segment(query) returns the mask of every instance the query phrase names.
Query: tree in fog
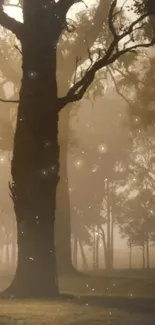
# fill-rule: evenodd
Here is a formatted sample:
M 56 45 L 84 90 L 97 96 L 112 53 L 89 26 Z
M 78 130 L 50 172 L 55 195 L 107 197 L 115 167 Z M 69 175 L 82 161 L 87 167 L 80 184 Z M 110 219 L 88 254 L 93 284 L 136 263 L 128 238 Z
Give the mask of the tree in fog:
M 121 21 L 122 10 L 117 10 L 117 0 L 113 1 L 109 9 L 108 22 L 112 37 L 109 42 L 102 43 L 100 48 L 95 49 L 95 54 L 88 44 L 87 49 L 88 58 L 86 70 L 78 71 L 79 57 L 75 63 L 75 73 L 66 93 L 61 96 L 58 95 L 56 72 L 56 60 L 57 46 L 61 35 L 64 29 L 72 30 L 66 20 L 66 16 L 70 8 L 75 4 L 75 0 L 59 0 L 58 2 L 45 0 L 35 0 L 31 1 L 23 0 L 23 10 L 24 24 L 18 22 L 7 15 L 3 10 L 3 0 L 0 6 L 0 24 L 5 28 L 12 31 L 21 43 L 22 63 L 22 72 L 23 72 L 18 110 L 17 123 L 14 141 L 13 157 L 11 166 L 12 180 L 10 187 L 17 221 L 18 263 L 16 273 L 12 283 L 5 293 L 11 295 L 29 297 L 49 297 L 58 293 L 58 287 L 55 256 L 54 235 L 55 210 L 56 202 L 56 190 L 59 178 L 59 156 L 58 133 L 58 113 L 68 104 L 81 99 L 94 79 L 97 71 L 111 64 L 121 56 L 129 51 L 133 51 L 142 46 L 148 47 L 154 44 L 154 38 L 150 41 L 139 41 L 128 43 L 123 42 L 127 37 L 131 37 L 132 41 L 136 39 L 138 23 L 143 27 L 143 22 L 148 13 L 144 13 L 133 22 L 127 22 L 122 28 Z
M 142 267 L 150 268 L 150 260 L 149 255 L 150 245 L 152 245 L 155 229 L 154 214 L 155 216 L 155 193 L 154 180 L 155 166 L 154 162 L 155 156 L 154 127 L 149 127 L 151 128 L 144 131 L 138 132 L 136 137 L 133 138 L 133 142 L 132 149 L 129 156 L 127 178 L 124 183 L 124 191 L 122 190 L 119 195 L 120 199 L 118 204 L 120 211 L 118 208 L 117 221 L 122 236 L 127 239 L 127 242 L 130 250 L 129 255 L 130 262 L 129 263 L 131 268 L 132 251 L 132 247 L 136 246 L 141 248 L 142 252 Z
M 71 205 L 73 206 L 72 219 L 72 229 L 77 230 L 81 227 L 81 236 L 83 233 L 83 229 L 85 229 L 85 234 L 87 238 L 86 228 L 91 237 L 92 263 L 93 269 L 99 268 L 100 261 L 104 266 L 106 268 L 113 268 L 114 239 L 115 209 L 116 190 L 125 176 L 125 170 L 122 161 L 125 163 L 127 161 L 128 153 L 128 147 L 126 139 L 122 138 L 122 134 L 118 130 L 118 110 L 116 110 L 113 121 L 111 122 L 111 114 L 108 115 L 109 108 L 105 109 L 106 119 L 112 123 L 115 136 L 112 138 L 110 130 L 108 135 L 106 129 L 105 132 L 106 136 L 103 134 L 99 135 L 100 139 L 97 143 L 92 143 L 91 138 L 92 135 L 88 133 L 89 143 L 87 148 L 84 147 L 84 143 L 82 141 L 82 147 L 77 154 L 78 159 L 73 156 L 71 163 L 72 166 L 70 186 L 70 195 Z M 89 186 L 92 190 L 87 189 L 87 183 Z M 119 159 L 123 159 L 120 164 Z M 115 150 L 113 150 L 113 146 L 115 146 Z M 85 132 L 85 138 L 87 136 Z

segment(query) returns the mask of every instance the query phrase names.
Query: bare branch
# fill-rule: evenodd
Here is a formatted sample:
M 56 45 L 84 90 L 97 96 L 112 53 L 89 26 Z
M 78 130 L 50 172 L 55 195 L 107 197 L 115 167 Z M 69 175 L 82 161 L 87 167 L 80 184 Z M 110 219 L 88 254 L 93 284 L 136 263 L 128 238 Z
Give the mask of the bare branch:
M 22 39 L 23 25 L 23 24 L 19 22 L 13 18 L 12 18 L 6 14 L 3 10 L 2 6 L 0 6 L 0 25 L 9 30 L 16 35 L 16 37 L 20 40 Z
M 74 85 L 76 82 L 77 75 L 78 63 L 78 62 L 82 59 L 77 57 L 76 60 L 76 64 L 74 78 Z
M 1 99 L 0 97 L 0 102 L 7 103 L 19 103 L 19 100 L 11 100 Z
M 128 48 L 122 50 L 117 53 L 116 53 L 108 60 L 108 64 L 110 64 L 117 60 L 118 58 L 124 54 L 130 52 L 132 52 L 136 53 L 136 51 L 135 50 L 139 48 L 147 48 L 153 46 L 155 43 L 155 37 L 153 37 L 151 41 L 147 43 L 142 43 L 134 45 Z
M 86 46 L 88 54 L 88 57 L 90 61 L 90 66 L 88 67 L 88 71 L 90 68 L 91 66 L 92 68 L 93 63 L 93 59 L 91 53 L 87 39 L 85 39 Z
M 22 52 L 18 46 L 18 44 L 17 46 L 15 43 L 14 48 L 19 51 L 20 54 L 22 54 Z
M 147 43 L 143 43 L 135 44 L 126 48 L 119 50 L 118 46 L 119 42 L 124 40 L 129 35 L 131 40 L 131 35 L 134 30 L 134 27 L 147 17 L 155 14 L 155 12 L 150 12 L 152 13 L 146 13 L 137 18 L 134 22 L 131 23 L 127 29 L 120 34 L 115 34 L 117 33 L 113 30 L 114 28 L 114 24 L 110 25 L 110 30 L 112 27 L 113 39 L 113 40 L 109 46 L 109 47 L 103 57 L 98 59 L 94 64 L 92 64 L 90 68 L 86 70 L 85 75 L 75 84 L 74 84 L 68 92 L 67 95 L 62 98 L 58 99 L 59 101 L 59 105 L 60 109 L 66 105 L 67 103 L 77 101 L 81 99 L 90 85 L 94 79 L 96 72 L 105 67 L 111 64 L 121 57 L 123 54 L 131 52 L 136 52 L 136 49 L 143 47 L 144 48 L 150 47 L 154 45 L 155 43 L 155 37 L 153 37 L 151 41 Z M 113 18 L 113 14 L 117 1 L 118 0 L 114 0 L 112 4 L 112 8 L 109 12 L 109 21 Z
M 115 87 L 117 93 L 121 98 L 122 96 L 122 99 L 130 106 L 128 107 L 132 107 L 131 103 L 130 102 L 124 95 L 120 90 L 118 86 L 114 76 L 110 68 L 108 66 L 107 69 L 110 75 Z
M 111 5 L 110 7 L 108 19 L 109 28 L 114 38 L 118 37 L 117 36 L 117 34 L 113 23 L 114 13 L 115 10 L 117 5 L 117 0 L 114 0 Z

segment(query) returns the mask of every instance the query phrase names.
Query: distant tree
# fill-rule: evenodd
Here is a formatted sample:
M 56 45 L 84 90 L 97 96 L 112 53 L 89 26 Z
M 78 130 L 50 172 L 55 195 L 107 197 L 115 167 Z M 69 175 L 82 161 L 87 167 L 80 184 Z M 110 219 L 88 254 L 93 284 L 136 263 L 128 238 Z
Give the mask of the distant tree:
M 137 246 L 141 248 L 143 253 L 142 256 L 143 259 L 142 262 L 143 267 L 145 267 L 145 251 L 146 253 L 146 265 L 148 269 L 150 267 L 149 250 L 152 229 L 154 228 L 154 219 L 151 214 L 147 208 L 146 199 L 146 193 L 141 193 L 141 194 L 133 199 L 130 199 L 128 203 L 123 207 L 124 211 L 128 206 L 128 211 L 125 212 L 123 218 L 120 222 L 120 230 L 123 235 L 124 239 L 126 237 L 132 246 Z M 145 197 L 145 202 L 144 200 Z
M 0 24 L 13 32 L 21 43 L 23 77 L 21 86 L 16 129 L 14 141 L 14 147 L 11 171 L 12 175 L 12 182 L 10 188 L 17 220 L 18 246 L 18 263 L 15 278 L 5 294 L 28 297 L 50 297 L 58 293 L 54 240 L 54 229 L 56 198 L 56 189 L 59 178 L 59 159 L 58 130 L 58 114 L 67 104 L 81 99 L 94 79 L 97 71 L 112 63 L 125 53 L 135 50 L 140 47 L 148 47 L 154 44 L 154 37 L 151 41 L 126 45 L 119 45 L 128 37 L 134 39 L 133 35 L 137 32 L 138 23 L 143 27 L 143 20 L 151 13 L 145 12 L 133 22 L 129 22 L 123 27 L 118 23 L 117 16 L 121 17 L 121 10 L 117 10 L 117 0 L 113 1 L 110 7 L 108 18 L 109 28 L 112 35 L 112 40 L 107 48 L 98 49 L 98 55 L 94 57 L 89 47 L 87 51 L 90 64 L 83 73 L 78 75 L 76 67 L 72 85 L 65 95 L 58 98 L 56 74 L 56 51 L 60 36 L 65 28 L 69 29 L 66 19 L 66 14 L 76 2 L 72 0 L 60 1 L 36 0 L 31 1 L 23 0 L 23 8 L 24 24 L 20 23 L 8 16 L 3 10 L 3 0 L 0 6 Z M 23 227 L 24 231 L 20 232 Z
M 127 238 L 127 240 L 130 250 L 132 246 L 139 246 L 142 250 L 142 266 L 148 268 L 150 267 L 149 254 L 149 248 L 151 243 L 152 243 L 155 230 L 154 214 L 155 200 L 154 175 L 155 170 L 154 167 L 155 148 L 154 141 L 154 127 L 149 129 L 139 132 L 136 137 L 133 137 L 133 144 L 132 149 L 130 153 L 128 164 L 128 175 L 125 181 L 125 190 L 121 192 L 120 197 L 121 195 L 120 201 L 118 201 L 118 206 L 120 203 L 120 208 L 119 212 L 117 216 L 117 220 L 122 236 Z

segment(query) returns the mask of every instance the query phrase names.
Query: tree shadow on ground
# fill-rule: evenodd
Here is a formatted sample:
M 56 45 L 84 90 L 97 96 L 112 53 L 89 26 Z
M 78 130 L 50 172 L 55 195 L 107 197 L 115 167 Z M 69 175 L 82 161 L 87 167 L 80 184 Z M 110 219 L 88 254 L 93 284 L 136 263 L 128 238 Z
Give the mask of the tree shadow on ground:
M 151 313 L 155 315 L 155 299 L 133 298 L 122 298 L 118 297 L 90 296 L 81 296 L 77 298 L 75 298 L 79 304 L 86 304 L 94 306 L 107 308 L 111 308 L 128 311 L 128 312 L 143 313 Z

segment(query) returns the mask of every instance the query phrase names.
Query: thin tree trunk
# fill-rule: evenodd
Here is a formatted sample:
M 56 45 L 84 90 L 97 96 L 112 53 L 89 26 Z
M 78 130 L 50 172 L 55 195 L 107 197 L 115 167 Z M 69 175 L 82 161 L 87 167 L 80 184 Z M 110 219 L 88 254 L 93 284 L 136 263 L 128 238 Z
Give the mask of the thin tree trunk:
M 109 186 L 109 182 L 107 179 L 107 269 L 110 269 L 111 264 L 110 261 L 111 255 L 111 251 L 110 247 L 111 249 L 110 234 L 111 236 L 110 230 L 110 226 L 111 222 L 110 217 L 110 195 Z
M 93 226 L 93 248 L 92 246 L 93 251 L 92 254 L 93 252 L 92 257 L 92 266 L 94 270 L 95 268 L 96 254 L 96 248 L 95 250 L 96 245 L 96 241 L 95 230 L 95 226 Z
M 129 269 L 132 269 L 132 245 L 130 242 L 129 247 Z
M 99 269 L 99 246 L 100 238 L 101 237 L 97 236 L 95 248 L 95 269 Z
M 107 269 L 107 247 L 106 242 L 104 229 L 103 231 L 102 226 L 100 229 L 102 233 L 103 246 L 104 250 L 104 259 L 105 269 Z
M 12 254 L 11 258 L 12 256 L 11 266 L 13 273 L 16 269 L 16 257 L 17 253 L 16 244 L 17 244 L 15 238 L 12 243 L 12 251 L 11 252 Z
M 147 234 L 146 247 L 146 261 L 147 269 L 151 268 L 150 267 L 150 262 L 149 249 L 149 245 L 148 232 Z
M 145 263 L 146 265 L 145 258 L 145 242 L 142 247 L 142 268 L 145 269 Z
M 111 199 L 111 227 L 110 242 L 111 242 L 110 245 L 110 253 L 111 251 L 110 258 L 110 266 L 113 270 L 114 264 L 114 212 L 112 198 Z M 111 194 L 112 196 L 112 193 Z
M 83 247 L 82 243 L 79 241 L 79 243 L 81 254 L 83 265 L 85 271 L 89 270 L 88 269 L 88 265 L 87 261 Z
M 59 133 L 60 155 L 60 179 L 59 183 L 57 187 L 57 197 L 56 210 L 55 233 L 56 253 L 58 274 L 60 275 L 77 273 L 77 272 L 72 264 L 71 249 L 71 231 L 70 208 L 70 202 L 68 186 L 67 163 L 68 146 L 69 136 L 69 124 L 70 104 L 59 114 Z M 66 257 L 64 260 L 64 256 Z
M 5 248 L 5 266 L 8 271 L 9 271 L 10 267 L 10 256 L 9 247 L 8 243 L 6 243 Z
M 73 245 L 73 265 L 76 270 L 78 266 L 78 241 L 76 236 L 74 234 Z
M 70 239 L 71 235 L 70 206 L 68 187 L 67 158 L 68 151 L 69 137 L 69 131 L 70 113 L 72 108 L 75 104 L 69 105 L 59 113 L 59 133 L 60 155 L 60 180 L 57 189 L 57 200 L 55 230 L 56 253 L 58 274 L 60 275 L 65 274 L 73 274 L 77 273 L 72 264 Z M 72 44 L 72 51 L 68 51 L 65 63 L 64 65 L 64 57 L 62 54 L 62 50 L 58 51 L 57 69 L 58 91 L 60 97 L 65 95 L 68 91 L 69 86 L 69 82 L 74 74 L 75 66 L 75 62 L 78 54 L 78 52 L 81 58 L 80 64 L 87 59 L 87 49 L 83 41 L 81 30 L 83 34 L 83 28 L 80 27 L 78 33 L 75 43 Z M 93 45 L 101 29 L 107 13 L 108 11 L 109 3 L 107 2 L 103 4 L 103 0 L 100 0 L 94 16 L 93 23 L 94 21 L 95 29 L 88 19 L 87 23 L 86 28 L 88 36 L 88 42 L 90 47 Z M 66 46 L 70 46 L 68 42 Z M 66 257 L 64 261 L 64 256 Z M 104 7 L 104 11 L 102 10 Z

